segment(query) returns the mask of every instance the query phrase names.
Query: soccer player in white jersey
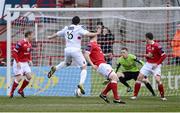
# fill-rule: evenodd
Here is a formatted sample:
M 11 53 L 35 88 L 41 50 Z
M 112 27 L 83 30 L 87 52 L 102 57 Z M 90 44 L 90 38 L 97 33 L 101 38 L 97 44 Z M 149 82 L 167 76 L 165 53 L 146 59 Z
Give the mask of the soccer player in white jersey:
M 72 60 L 74 60 L 77 65 L 81 67 L 80 80 L 80 81 L 77 87 L 80 89 L 82 94 L 85 94 L 85 89 L 84 91 L 83 85 L 85 81 L 87 73 L 87 64 L 85 59 L 82 53 L 81 48 L 81 40 L 82 36 L 86 36 L 91 37 L 95 36 L 101 33 L 101 29 L 98 29 L 96 33 L 88 32 L 90 31 L 86 30 L 84 26 L 80 25 L 79 26 L 80 20 L 81 19 L 77 16 L 74 16 L 72 19 L 72 24 L 70 26 L 66 26 L 61 30 L 51 36 L 48 36 L 49 39 L 52 39 L 58 37 L 58 36 L 61 37 L 65 38 L 66 42 L 66 47 L 64 51 L 65 58 L 63 62 L 59 62 L 61 63 L 56 66 L 53 66 L 48 74 L 48 78 L 50 78 L 56 70 L 60 69 L 67 66 L 71 65 Z

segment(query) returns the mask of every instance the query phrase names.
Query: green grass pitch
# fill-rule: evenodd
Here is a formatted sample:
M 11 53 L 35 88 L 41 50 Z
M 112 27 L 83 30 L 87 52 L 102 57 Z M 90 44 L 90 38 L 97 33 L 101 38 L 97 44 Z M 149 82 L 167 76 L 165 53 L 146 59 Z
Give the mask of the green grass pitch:
M 122 97 L 122 99 L 128 103 L 124 105 L 111 103 L 109 104 L 106 103 L 98 97 L 79 97 L 81 98 L 73 97 L 43 97 L 31 96 L 26 98 L 16 97 L 10 99 L 7 97 L 0 97 L 0 112 L 51 112 L 67 112 L 65 111 L 72 112 L 139 112 L 143 111 L 148 112 L 169 112 L 180 111 L 180 97 L 176 96 L 173 96 L 167 97 L 168 101 L 161 101 L 159 97 L 150 97 L 152 96 L 146 97 L 140 97 L 136 100 L 130 100 L 129 97 Z

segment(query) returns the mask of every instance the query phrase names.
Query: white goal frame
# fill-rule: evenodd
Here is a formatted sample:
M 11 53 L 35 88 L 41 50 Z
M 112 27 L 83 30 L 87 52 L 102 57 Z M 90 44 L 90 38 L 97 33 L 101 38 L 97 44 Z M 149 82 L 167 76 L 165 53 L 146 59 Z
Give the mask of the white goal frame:
M 162 11 L 168 10 L 166 11 L 171 10 L 171 11 L 174 10 L 180 10 L 180 7 L 133 7 L 129 8 L 125 7 L 127 8 L 11 8 L 7 10 L 7 71 L 6 75 L 7 79 L 6 78 L 7 82 L 7 95 L 9 94 L 10 90 L 11 73 L 11 47 L 10 49 L 11 45 L 11 13 L 14 12 L 42 12 L 40 11 L 44 12 L 48 12 L 61 11 L 68 11 L 66 12 L 75 11 L 80 11 L 78 12 L 85 11 L 91 12 L 94 11 L 105 11 L 109 12 L 114 11 L 125 11 L 123 12 L 130 11 L 135 11 L 133 10 L 140 11 L 159 11 L 164 10 Z

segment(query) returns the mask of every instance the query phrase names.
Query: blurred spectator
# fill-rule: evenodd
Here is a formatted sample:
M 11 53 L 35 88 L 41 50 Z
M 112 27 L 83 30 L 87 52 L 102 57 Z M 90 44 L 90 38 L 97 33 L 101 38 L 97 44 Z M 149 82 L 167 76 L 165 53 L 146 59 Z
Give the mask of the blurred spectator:
M 101 21 L 97 22 L 97 26 L 95 27 L 103 29 L 104 27 L 103 22 L 99 22 Z
M 173 52 L 174 61 L 175 63 L 180 65 L 180 22 L 178 25 L 177 23 L 177 28 L 176 32 L 174 36 L 174 38 L 171 43 Z
M 6 66 L 6 41 L 0 41 L 0 66 Z
M 113 51 L 114 36 L 111 32 L 107 27 L 103 27 L 102 32 L 102 33 L 98 38 L 98 42 L 101 46 L 102 50 L 105 55 L 105 60 L 106 58 L 107 64 L 108 64 L 112 65 Z
M 4 58 L 0 58 L 0 66 L 6 66 L 6 59 Z

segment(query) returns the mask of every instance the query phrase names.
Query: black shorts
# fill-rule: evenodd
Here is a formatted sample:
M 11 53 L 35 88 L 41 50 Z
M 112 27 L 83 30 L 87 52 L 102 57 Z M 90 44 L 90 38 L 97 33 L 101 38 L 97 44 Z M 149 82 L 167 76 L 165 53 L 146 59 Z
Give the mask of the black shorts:
M 127 81 L 132 79 L 137 80 L 138 74 L 139 76 L 139 71 L 137 72 L 123 72 L 124 76 L 124 80 Z

